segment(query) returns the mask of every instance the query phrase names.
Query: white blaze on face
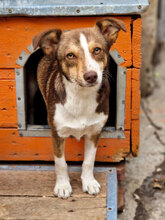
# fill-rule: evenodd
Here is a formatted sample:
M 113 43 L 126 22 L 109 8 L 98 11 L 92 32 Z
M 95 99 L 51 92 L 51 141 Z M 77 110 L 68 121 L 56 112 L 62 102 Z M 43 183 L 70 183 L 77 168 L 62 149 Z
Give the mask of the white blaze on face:
M 84 51 L 85 59 L 85 64 L 87 72 L 91 71 L 95 71 L 96 72 L 98 77 L 97 82 L 100 83 L 101 83 L 102 79 L 102 71 L 101 71 L 99 63 L 94 59 L 92 57 L 89 50 L 87 40 L 85 36 L 83 35 L 85 34 L 80 33 L 80 44 Z

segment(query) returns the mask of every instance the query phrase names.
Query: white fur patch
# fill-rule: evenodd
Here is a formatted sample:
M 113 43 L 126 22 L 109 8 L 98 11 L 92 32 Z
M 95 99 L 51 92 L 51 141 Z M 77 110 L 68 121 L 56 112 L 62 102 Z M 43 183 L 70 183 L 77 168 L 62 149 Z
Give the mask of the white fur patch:
M 63 78 L 64 83 L 66 91 L 66 102 L 64 105 L 60 104 L 56 104 L 55 107 L 55 112 L 54 119 L 56 126 L 57 132 L 59 136 L 65 138 L 71 136 L 73 136 L 79 140 L 83 135 L 87 135 L 89 136 L 96 133 L 101 132 L 101 130 L 104 125 L 105 119 L 107 119 L 107 116 L 103 113 L 96 113 L 95 111 L 97 107 L 98 104 L 96 100 L 97 92 L 99 88 L 99 86 L 98 85 L 94 87 L 82 87 L 80 86 L 76 83 L 72 83 Z
M 100 66 L 95 59 L 92 58 L 90 52 L 88 48 L 88 45 L 86 37 L 81 33 L 80 34 L 80 44 L 84 51 L 85 57 L 85 63 L 87 70 L 87 72 L 91 71 L 95 71 L 96 72 L 98 77 L 97 82 L 100 83 L 102 82 L 102 72 L 100 68 Z
M 100 187 L 100 185 L 94 177 L 93 172 L 95 157 L 97 148 L 95 147 L 93 142 L 87 137 L 85 137 L 85 148 L 84 161 L 82 167 L 82 172 L 81 176 L 82 182 L 82 188 L 84 192 L 88 192 L 90 194 L 96 194 L 100 192 L 101 185 Z
M 57 197 L 65 199 L 67 198 L 71 195 L 72 191 L 71 184 L 70 186 L 69 178 L 67 170 L 67 165 L 65 161 L 65 157 L 63 156 L 60 158 L 59 158 L 55 156 L 55 160 L 56 176 L 56 184 L 54 188 L 54 192 L 55 196 L 59 196 Z

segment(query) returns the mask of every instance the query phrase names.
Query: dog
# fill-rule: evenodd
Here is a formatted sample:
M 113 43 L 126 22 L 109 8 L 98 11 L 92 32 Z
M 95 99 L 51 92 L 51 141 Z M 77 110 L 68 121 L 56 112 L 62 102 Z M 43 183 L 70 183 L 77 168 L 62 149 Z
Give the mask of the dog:
M 64 151 L 65 145 L 65 138 L 72 136 L 79 140 L 83 136 L 85 140 L 85 150 L 81 176 L 83 192 L 91 194 L 99 194 L 101 187 L 95 178 L 93 173 L 95 157 L 97 149 L 98 142 L 102 129 L 107 121 L 109 109 L 109 100 L 110 88 L 108 78 L 108 63 L 109 51 L 112 45 L 116 40 L 118 36 L 118 32 L 122 30 L 126 32 L 125 24 L 120 20 L 113 18 L 104 18 L 97 21 L 94 27 L 88 28 L 83 28 L 67 31 L 65 32 L 59 29 L 50 29 L 38 34 L 33 38 L 32 43 L 34 49 L 41 48 L 44 54 L 38 65 L 37 72 L 37 78 L 38 84 L 46 105 L 48 118 L 48 123 L 51 129 L 51 133 L 55 160 L 56 182 L 54 189 L 55 196 L 65 199 L 71 195 L 72 191 L 67 170 Z

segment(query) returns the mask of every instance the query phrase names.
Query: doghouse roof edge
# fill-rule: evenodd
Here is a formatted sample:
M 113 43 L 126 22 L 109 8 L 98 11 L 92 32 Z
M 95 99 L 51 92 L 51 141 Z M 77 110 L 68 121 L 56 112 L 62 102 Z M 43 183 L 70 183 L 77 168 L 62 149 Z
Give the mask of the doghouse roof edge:
M 141 14 L 146 11 L 149 5 L 148 0 L 94 0 L 88 1 L 90 0 L 59 0 L 46 0 L 48 1 L 42 0 L 0 0 L 0 16 L 83 16 L 106 15 L 113 15 L 117 14 L 118 15 Z

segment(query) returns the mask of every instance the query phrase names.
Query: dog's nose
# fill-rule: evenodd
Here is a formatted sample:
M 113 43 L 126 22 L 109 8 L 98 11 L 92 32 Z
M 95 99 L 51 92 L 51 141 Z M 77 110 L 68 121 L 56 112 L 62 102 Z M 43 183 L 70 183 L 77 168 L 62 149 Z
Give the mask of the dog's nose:
M 85 82 L 86 81 L 89 83 L 95 83 L 97 79 L 97 73 L 93 71 L 89 71 L 91 72 L 86 72 L 84 75 Z

